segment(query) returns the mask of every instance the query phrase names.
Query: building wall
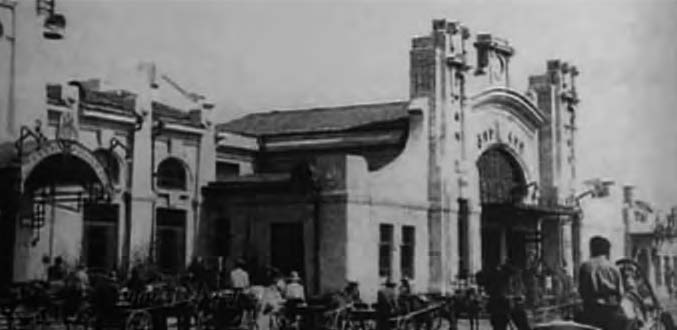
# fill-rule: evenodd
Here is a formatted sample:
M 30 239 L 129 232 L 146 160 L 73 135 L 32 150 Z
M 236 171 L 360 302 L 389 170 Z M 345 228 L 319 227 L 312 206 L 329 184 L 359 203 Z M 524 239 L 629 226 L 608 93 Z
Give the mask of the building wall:
M 193 253 L 195 227 L 199 225 L 199 188 L 215 178 L 215 151 L 213 130 L 209 124 L 204 131 L 190 132 L 179 132 L 181 128 L 175 129 L 166 129 L 158 136 L 153 149 L 151 134 L 154 120 L 150 108 L 150 102 L 157 96 L 147 89 L 138 91 L 137 112 L 147 114 L 139 130 L 132 123 L 127 123 L 108 117 L 91 117 L 79 109 L 76 87 L 63 85 L 66 95 L 76 98 L 70 107 L 59 106 L 43 103 L 42 107 L 45 111 L 42 133 L 50 140 L 58 139 L 64 114 L 75 114 L 75 137 L 88 153 L 103 151 L 110 152 L 117 164 L 120 172 L 117 178 L 108 178 L 113 182 L 110 202 L 118 206 L 116 266 L 126 269 L 127 264 L 147 260 L 155 242 L 155 209 L 161 207 L 186 210 L 185 264 L 189 261 Z M 55 213 L 46 212 L 46 226 L 40 229 L 37 235 L 29 230 L 18 227 L 15 247 L 14 276 L 16 281 L 44 277 L 43 257 L 62 256 L 71 266 L 80 261 L 83 236 L 83 218 L 82 209 L 57 207 Z M 177 158 L 185 165 L 189 185 L 185 191 L 170 191 L 155 188 L 154 173 L 161 161 L 170 157 Z M 49 235 L 51 222 L 55 223 L 54 235 Z M 113 138 L 121 143 L 123 147 L 114 147 Z

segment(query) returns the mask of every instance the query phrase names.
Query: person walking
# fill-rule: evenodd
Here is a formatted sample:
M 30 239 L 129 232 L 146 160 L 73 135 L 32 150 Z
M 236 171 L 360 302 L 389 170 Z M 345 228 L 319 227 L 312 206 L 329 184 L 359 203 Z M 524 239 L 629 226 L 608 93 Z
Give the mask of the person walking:
M 64 281 L 67 275 L 67 270 L 64 264 L 61 256 L 57 256 L 54 261 L 54 262 L 47 270 L 47 277 L 49 282 L 58 281 Z
M 531 330 L 524 306 L 524 291 L 522 280 L 520 274 L 517 269 L 507 262 L 493 270 L 483 271 L 478 274 L 478 278 L 479 284 L 483 286 L 489 297 L 486 308 L 490 316 L 490 322 L 494 330 L 503 330 L 508 329 L 508 325 L 512 321 L 519 330 Z
M 593 236 L 590 241 L 589 245 L 591 257 L 580 266 L 579 273 L 579 283 L 578 290 L 583 301 L 583 312 L 581 322 L 606 330 L 615 330 L 632 329 L 633 325 L 623 314 L 621 306 L 621 300 L 623 296 L 622 276 L 619 269 L 609 260 L 611 245 L 606 238 L 599 236 Z
M 245 260 L 241 258 L 237 258 L 235 267 L 230 273 L 230 283 L 232 288 L 236 291 L 241 292 L 249 288 L 250 284 L 249 274 L 244 268 L 246 264 Z
M 305 302 L 305 291 L 303 286 L 301 283 L 301 279 L 297 271 L 292 271 L 289 278 L 289 282 L 286 286 L 285 291 L 285 298 L 288 302 L 292 302 L 301 303 Z
M 387 330 L 391 329 L 391 325 L 389 319 L 394 316 L 399 312 L 398 299 L 398 295 L 396 291 L 396 284 L 389 276 L 385 282 L 383 288 L 378 291 L 377 296 L 377 304 L 376 308 L 377 318 L 377 330 Z

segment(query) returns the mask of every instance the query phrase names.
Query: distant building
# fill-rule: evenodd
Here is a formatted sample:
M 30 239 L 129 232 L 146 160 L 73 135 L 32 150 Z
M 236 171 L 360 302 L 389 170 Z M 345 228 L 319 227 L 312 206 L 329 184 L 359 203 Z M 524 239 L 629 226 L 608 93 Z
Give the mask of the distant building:
M 195 108 L 181 109 L 167 105 L 154 98 L 153 84 L 143 72 L 146 89 L 134 91 L 103 89 L 97 80 L 47 85 L 45 108 L 47 122 L 38 126 L 24 126 L 18 139 L 0 143 L 0 213 L 2 228 L 0 271 L 3 281 L 10 279 L 18 281 L 44 277 L 48 260 L 61 256 L 70 266 L 81 262 L 94 270 L 125 269 L 128 265 L 152 259 L 163 272 L 181 272 L 193 253 L 195 226 L 199 219 L 200 187 L 214 179 L 213 131 L 207 119 L 211 107 L 207 104 L 195 104 Z
M 637 200 L 633 200 L 634 207 L 629 211 L 629 229 L 631 257 L 637 261 L 644 271 L 646 277 L 652 285 L 657 294 L 664 296 L 668 294 L 670 281 L 673 286 L 675 278 L 671 278 L 672 272 L 677 266 L 677 227 L 675 221 L 677 213 L 674 207 L 668 214 L 662 214 L 652 209 L 648 203 Z

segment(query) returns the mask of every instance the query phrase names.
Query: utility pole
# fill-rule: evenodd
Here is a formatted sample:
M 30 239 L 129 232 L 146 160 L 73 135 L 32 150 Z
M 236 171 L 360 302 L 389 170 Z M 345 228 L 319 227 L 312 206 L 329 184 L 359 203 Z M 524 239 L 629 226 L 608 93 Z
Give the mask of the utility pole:
M 0 8 L 10 11 L 11 21 L 11 35 L 4 35 L 5 33 L 0 21 L 0 37 L 4 37 L 11 44 L 10 53 L 9 83 L 8 90 L 7 113 L 5 118 L 6 122 L 6 131 L 9 137 L 15 137 L 15 123 L 16 119 L 15 106 L 16 62 L 16 2 L 8 0 L 0 0 Z

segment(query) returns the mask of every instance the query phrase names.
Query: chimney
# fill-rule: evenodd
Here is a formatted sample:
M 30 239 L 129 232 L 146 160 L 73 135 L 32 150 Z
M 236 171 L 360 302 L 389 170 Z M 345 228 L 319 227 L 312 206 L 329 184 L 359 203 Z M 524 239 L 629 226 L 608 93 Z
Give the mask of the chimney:
M 632 204 L 634 200 L 634 191 L 635 187 L 634 186 L 626 185 L 624 186 L 623 187 L 623 200 L 625 204 Z

